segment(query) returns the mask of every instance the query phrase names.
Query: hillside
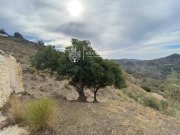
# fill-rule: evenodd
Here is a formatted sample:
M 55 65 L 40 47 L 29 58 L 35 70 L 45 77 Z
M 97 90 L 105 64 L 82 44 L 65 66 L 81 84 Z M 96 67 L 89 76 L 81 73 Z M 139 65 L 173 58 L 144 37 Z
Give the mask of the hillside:
M 117 60 L 127 72 L 134 74 L 138 74 L 143 76 L 152 78 L 157 79 L 165 79 L 169 76 L 174 72 L 178 75 L 178 78 L 180 78 L 180 54 L 173 54 L 171 55 L 163 58 L 152 60 L 132 60 L 127 59 Z
M 178 102 L 178 108 L 180 108 L 179 102 L 180 100 L 180 54 L 172 54 L 172 55 L 162 58 L 151 60 L 132 60 L 127 59 L 117 60 L 121 65 L 124 70 L 132 75 L 138 80 L 138 84 L 142 87 L 143 87 L 150 90 L 149 91 L 157 93 L 173 101 Z
M 46 134 L 53 135 L 51 134 L 76 135 L 88 135 L 97 134 L 102 135 L 106 134 L 111 135 L 115 135 L 120 134 L 125 135 L 129 134 L 134 135 L 134 134 L 141 135 L 145 134 L 149 135 L 156 134 L 175 135 L 180 133 L 180 118 L 176 116 L 171 116 L 172 109 L 169 105 L 167 111 L 162 111 L 161 108 L 163 107 L 155 106 L 159 108 L 150 107 L 144 105 L 145 99 L 152 98 L 158 103 L 158 105 L 165 102 L 159 100 L 156 95 L 154 99 L 151 93 L 147 92 L 141 88 L 141 80 L 127 73 L 124 73 L 127 79 L 127 88 L 120 90 L 113 87 L 107 87 L 99 91 L 97 97 L 100 103 L 90 103 L 70 102 L 78 98 L 78 94 L 73 87 L 69 85 L 67 80 L 61 81 L 56 80 L 55 76 L 51 75 L 46 72 L 42 72 L 38 71 L 30 66 L 30 57 L 37 52 L 38 48 L 37 44 L 26 40 L 24 41 L 12 38 L 13 37 L 0 37 L 0 50 L 2 50 L 6 53 L 12 54 L 22 66 L 23 72 L 24 85 L 25 93 L 22 94 L 20 99 L 23 103 L 29 100 L 36 99 L 42 97 L 50 97 L 54 99 L 57 103 L 58 107 L 57 113 L 55 114 L 56 120 L 52 125 L 56 131 L 52 133 L 53 132 L 36 133 L 39 134 Z M 88 96 L 88 101 L 92 102 L 93 98 L 93 94 L 91 90 L 86 89 L 86 96 Z M 5 111 L 3 114 L 10 118 L 11 118 L 10 114 Z M 2 125 L 0 121 L 0 129 Z M 0 134 L 2 133 L 0 130 Z

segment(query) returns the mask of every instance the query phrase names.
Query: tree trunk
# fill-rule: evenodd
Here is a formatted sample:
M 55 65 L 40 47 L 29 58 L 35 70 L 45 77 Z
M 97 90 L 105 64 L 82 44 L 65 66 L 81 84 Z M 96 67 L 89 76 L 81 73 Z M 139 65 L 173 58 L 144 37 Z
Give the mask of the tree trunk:
M 98 102 L 96 96 L 98 90 L 94 90 L 94 101 L 92 102 Z
M 78 101 L 83 102 L 87 102 L 87 98 L 84 93 L 84 89 L 83 89 L 78 92 L 79 94 Z

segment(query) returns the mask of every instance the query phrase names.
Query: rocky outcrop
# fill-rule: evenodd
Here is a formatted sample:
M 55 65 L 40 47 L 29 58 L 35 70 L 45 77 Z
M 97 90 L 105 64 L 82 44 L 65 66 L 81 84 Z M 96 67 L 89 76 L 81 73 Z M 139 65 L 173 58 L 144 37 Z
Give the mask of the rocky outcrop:
M 4 52 L 0 50 L 0 107 L 2 107 L 4 103 L 8 100 L 8 98 L 12 92 L 18 93 L 24 91 L 23 85 L 22 70 L 20 64 L 16 62 L 16 60 L 13 56 L 5 54 Z

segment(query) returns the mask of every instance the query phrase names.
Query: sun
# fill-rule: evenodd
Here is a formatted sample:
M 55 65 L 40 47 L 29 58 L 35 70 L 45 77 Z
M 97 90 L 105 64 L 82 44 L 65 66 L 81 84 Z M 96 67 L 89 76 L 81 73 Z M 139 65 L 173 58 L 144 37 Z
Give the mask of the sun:
M 71 16 L 74 17 L 79 17 L 82 13 L 83 9 L 82 5 L 79 1 L 75 0 L 71 1 L 68 5 L 68 10 Z

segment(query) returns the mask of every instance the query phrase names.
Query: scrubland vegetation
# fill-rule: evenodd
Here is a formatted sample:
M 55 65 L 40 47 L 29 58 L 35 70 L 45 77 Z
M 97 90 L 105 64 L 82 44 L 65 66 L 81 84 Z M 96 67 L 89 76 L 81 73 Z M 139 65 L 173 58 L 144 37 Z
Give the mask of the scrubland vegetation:
M 167 101 L 160 100 L 155 98 L 151 96 L 147 93 L 141 90 L 136 91 L 134 90 L 135 91 L 127 89 L 124 92 L 126 95 L 135 101 L 145 106 L 151 107 L 152 108 L 156 110 L 162 111 L 167 109 L 168 105 Z
M 118 88 L 121 88 L 126 87 L 125 80 L 125 79 L 119 65 L 113 61 L 103 59 L 99 56 L 97 54 L 90 45 L 92 44 L 88 41 L 81 41 L 76 39 L 72 39 L 72 46 L 67 47 L 65 51 L 66 52 L 60 52 L 56 50 L 53 46 L 48 46 L 38 51 L 36 55 L 32 57 L 32 66 L 39 70 L 50 70 L 48 71 L 52 74 L 57 74 L 58 78 L 65 79 L 70 79 L 69 84 L 75 87 L 75 88 L 79 94 L 79 96 L 78 100 L 81 101 L 86 101 L 87 98 L 84 93 L 84 89 L 87 88 L 93 89 L 94 93 L 94 102 L 98 102 L 96 96 L 99 89 L 104 87 L 113 85 L 114 86 Z M 73 49 L 75 48 L 77 49 L 75 53 L 79 53 L 77 57 L 79 57 L 77 61 L 76 62 L 72 62 L 70 57 L 71 49 Z M 87 57 L 87 53 L 92 55 Z
M 15 95 L 12 95 L 9 102 L 10 104 L 10 112 L 13 119 L 15 123 L 19 123 L 22 122 L 29 127 L 30 130 L 35 131 L 39 131 L 53 128 L 52 125 L 52 123 L 55 119 L 57 109 L 57 105 L 53 99 L 48 98 L 44 98 L 36 99 L 28 101 L 25 103 L 21 102 L 18 96 L 14 94 Z
M 100 57 L 88 57 L 80 60 L 74 63 L 69 60 L 68 49 L 64 52 L 59 52 L 52 46 L 44 46 L 39 42 L 40 47 L 34 46 L 30 44 L 24 45 L 24 42 L 20 43 L 20 39 L 5 39 L 2 47 L 0 43 L 0 50 L 17 52 L 13 54 L 21 64 L 23 69 L 23 73 L 25 92 L 16 96 L 11 99 L 10 116 L 16 124 L 18 124 L 28 130 L 32 135 L 41 134 L 46 134 L 50 135 L 57 134 L 85 134 L 89 135 L 94 134 L 179 134 L 179 115 L 180 117 L 179 90 L 177 89 L 178 82 L 166 81 L 160 81 L 154 80 L 154 82 L 148 80 L 140 82 L 139 79 L 121 70 L 118 64 L 110 60 L 105 60 Z M 89 42 L 85 41 L 74 40 L 71 47 L 78 46 L 80 50 L 85 43 L 88 47 Z M 164 101 L 150 95 L 153 93 L 157 93 L 164 96 Z M 92 103 L 76 102 L 72 102 L 68 100 L 88 101 L 91 102 L 96 101 L 101 102 L 96 104 Z M 78 99 L 79 94 L 84 94 L 84 98 Z M 33 56 L 30 63 L 29 58 L 32 54 Z M 53 132 L 48 132 L 49 130 L 53 130 Z M 93 51 L 97 53 L 90 47 Z
M 46 128 L 50 128 L 51 121 L 52 123 L 53 121 L 55 112 L 57 108 L 56 109 L 56 104 L 52 99 L 42 98 L 43 99 L 39 99 L 29 102 L 25 107 L 25 119 L 29 125 L 31 129 L 38 130 L 42 130 Z

